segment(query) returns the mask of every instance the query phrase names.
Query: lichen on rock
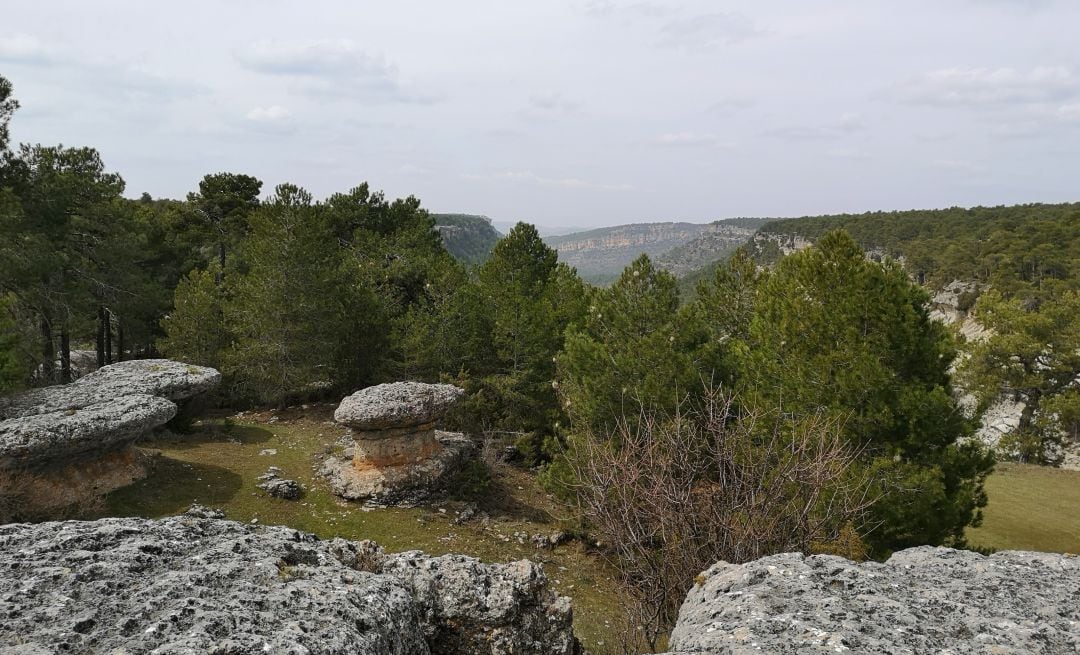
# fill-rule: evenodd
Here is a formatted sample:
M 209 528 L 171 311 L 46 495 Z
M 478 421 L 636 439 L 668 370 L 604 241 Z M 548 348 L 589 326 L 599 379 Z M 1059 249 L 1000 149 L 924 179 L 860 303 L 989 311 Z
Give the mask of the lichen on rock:
M 327 541 L 284 527 L 251 526 L 215 518 L 204 508 L 195 508 L 193 513 L 161 520 L 109 519 L 0 526 L 0 643 L 21 652 L 44 652 L 267 653 L 307 653 L 311 655 L 404 654 L 574 655 L 580 649 L 572 635 L 569 602 L 551 591 L 540 567 L 527 561 L 494 566 L 459 556 L 430 558 L 419 553 L 385 555 L 370 542 Z
M 885 562 L 854 562 L 830 555 L 781 554 L 738 565 L 721 562 L 702 573 L 683 604 L 668 646 L 672 652 L 735 655 L 755 653 L 1076 653 L 1080 645 L 1080 558 L 1060 554 L 1006 551 L 987 556 L 968 551 L 929 547 L 901 550 Z

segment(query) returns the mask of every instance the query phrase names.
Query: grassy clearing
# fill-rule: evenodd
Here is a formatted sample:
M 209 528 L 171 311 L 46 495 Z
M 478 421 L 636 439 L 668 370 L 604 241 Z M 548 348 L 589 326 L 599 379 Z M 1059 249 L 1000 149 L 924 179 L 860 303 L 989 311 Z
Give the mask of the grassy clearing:
M 1080 553 L 1080 514 L 1076 513 L 1080 505 L 1080 471 L 1070 471 L 1030 465 L 1002 463 L 988 479 L 986 486 L 990 502 L 984 511 L 985 518 L 982 527 L 967 530 L 967 536 L 972 545 L 1000 550 L 1029 550 L 1055 552 Z
M 228 518 L 239 521 L 286 525 L 327 538 L 372 539 L 391 552 L 416 549 L 432 554 L 463 553 L 492 563 L 527 558 L 541 562 L 558 592 L 573 598 L 576 633 L 591 652 L 607 651 L 621 626 L 617 587 L 604 563 L 575 540 L 552 550 L 538 550 L 528 539 L 534 534 L 549 534 L 568 527 L 558 516 L 558 508 L 529 474 L 505 466 L 493 472 L 492 486 L 477 504 L 491 519 L 455 525 L 453 519 L 467 502 L 454 498 L 426 508 L 365 510 L 334 497 L 315 472 L 321 454 L 332 448 L 343 431 L 330 420 L 331 407 L 315 406 L 308 410 L 241 415 L 234 422 L 221 419 L 205 420 L 191 435 L 145 443 L 143 447 L 161 454 L 150 477 L 108 496 L 102 515 L 156 517 L 181 513 L 194 502 L 224 510 Z M 270 465 L 282 468 L 284 477 L 296 479 L 306 491 L 300 501 L 275 500 L 256 487 L 257 479 Z

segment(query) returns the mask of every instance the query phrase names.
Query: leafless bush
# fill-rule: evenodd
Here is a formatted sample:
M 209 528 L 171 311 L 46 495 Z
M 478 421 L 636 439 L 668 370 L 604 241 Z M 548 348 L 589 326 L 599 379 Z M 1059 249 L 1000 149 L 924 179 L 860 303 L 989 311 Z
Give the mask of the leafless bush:
M 645 411 L 634 421 L 621 420 L 614 434 L 583 434 L 571 439 L 567 456 L 580 510 L 592 530 L 598 535 L 633 599 L 628 608 L 631 624 L 624 650 L 655 649 L 676 617 L 680 603 L 697 575 L 719 560 L 738 563 L 781 552 L 821 550 L 844 553 L 859 546 L 853 527 L 870 503 L 867 481 L 856 476 L 851 467 L 858 453 L 843 440 L 840 422 L 820 415 L 794 419 L 777 412 L 744 411 L 736 416 L 735 398 L 718 390 L 709 392 L 698 410 L 684 411 L 685 406 L 671 415 Z

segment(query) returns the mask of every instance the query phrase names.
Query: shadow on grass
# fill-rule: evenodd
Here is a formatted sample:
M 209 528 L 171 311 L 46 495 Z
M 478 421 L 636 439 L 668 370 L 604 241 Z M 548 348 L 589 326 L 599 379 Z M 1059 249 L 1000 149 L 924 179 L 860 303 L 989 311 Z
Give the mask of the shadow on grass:
M 180 451 L 191 449 L 210 443 L 231 442 L 246 445 L 255 445 L 267 442 L 271 439 L 272 433 L 264 428 L 246 425 L 235 425 L 227 426 L 219 424 L 204 424 L 188 433 L 170 435 L 156 438 L 140 444 L 140 446 L 159 447 Z
M 242 486 L 242 479 L 240 475 L 220 466 L 186 462 L 162 456 L 154 460 L 152 472 L 146 478 L 108 495 L 105 500 L 105 516 L 122 516 L 159 517 L 181 513 L 194 503 L 215 507 L 225 504 L 234 498 Z
M 553 517 L 546 511 L 515 497 L 512 488 L 514 480 L 495 474 L 491 479 L 488 487 L 481 493 L 472 493 L 450 492 L 450 499 L 466 502 L 474 502 L 479 510 L 493 516 L 502 516 L 515 520 L 525 521 L 537 523 L 553 523 Z

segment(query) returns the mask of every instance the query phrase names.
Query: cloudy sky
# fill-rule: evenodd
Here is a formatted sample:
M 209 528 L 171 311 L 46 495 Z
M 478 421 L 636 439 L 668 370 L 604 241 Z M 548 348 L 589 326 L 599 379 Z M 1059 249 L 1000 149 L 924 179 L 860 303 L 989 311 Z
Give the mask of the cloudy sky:
M 367 181 L 393 196 L 415 194 L 432 210 L 488 214 L 497 220 L 528 220 L 545 226 L 594 226 L 654 220 L 704 221 L 733 216 L 789 216 L 844 211 L 1080 200 L 1080 2 L 1073 0 L 767 0 L 742 1 L 492 0 L 361 2 L 345 0 L 191 0 L 182 3 L 109 0 L 5 0 L 0 23 L 0 73 L 12 81 L 22 105 L 11 127 L 17 141 L 95 146 L 128 183 L 128 194 L 181 197 L 206 173 L 224 170 L 254 174 L 266 185 L 292 181 L 321 196 Z

